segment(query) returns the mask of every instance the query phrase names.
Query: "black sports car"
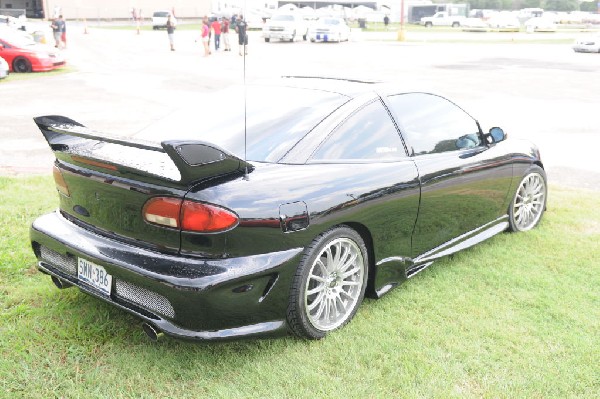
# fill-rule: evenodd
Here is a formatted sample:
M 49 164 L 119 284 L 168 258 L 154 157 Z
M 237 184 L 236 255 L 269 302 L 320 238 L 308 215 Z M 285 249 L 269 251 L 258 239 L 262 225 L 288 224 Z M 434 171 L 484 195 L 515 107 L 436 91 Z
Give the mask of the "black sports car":
M 77 285 L 81 290 L 140 317 L 147 335 L 155 339 L 163 332 L 176 337 L 213 339 L 292 332 L 304 338 L 319 339 L 352 319 L 365 295 L 377 298 L 430 265 L 436 259 L 475 244 L 505 230 L 526 231 L 538 224 L 546 206 L 546 178 L 537 148 L 528 142 L 507 139 L 500 127 L 483 133 L 478 122 L 456 104 L 435 94 L 398 90 L 379 84 L 331 79 L 286 78 L 275 84 L 252 85 L 210 96 L 205 106 L 198 102 L 188 117 L 177 115 L 155 129 L 129 139 L 100 134 L 60 115 L 34 118 L 55 154 L 54 176 L 61 203 L 58 211 L 39 217 L 31 226 L 31 242 L 42 272 L 49 274 L 59 288 Z

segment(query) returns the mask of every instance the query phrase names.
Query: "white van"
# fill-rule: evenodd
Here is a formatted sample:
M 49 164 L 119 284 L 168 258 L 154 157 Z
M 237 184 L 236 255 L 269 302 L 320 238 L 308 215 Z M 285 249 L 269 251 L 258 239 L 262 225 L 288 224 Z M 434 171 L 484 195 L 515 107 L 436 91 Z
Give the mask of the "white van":
M 171 16 L 171 19 L 176 26 L 177 22 L 175 16 L 169 11 L 156 11 L 153 13 L 152 20 L 152 26 L 154 30 L 165 28 L 166 30 L 166 25 L 168 17 Z

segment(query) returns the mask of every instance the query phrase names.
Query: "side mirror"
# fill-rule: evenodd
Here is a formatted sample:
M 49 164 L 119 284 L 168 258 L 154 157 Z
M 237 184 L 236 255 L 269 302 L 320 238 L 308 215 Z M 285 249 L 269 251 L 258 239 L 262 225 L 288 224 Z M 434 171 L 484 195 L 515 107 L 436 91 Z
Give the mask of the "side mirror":
M 498 127 L 492 127 L 489 131 L 489 132 L 486 136 L 486 137 L 488 144 L 492 144 L 500 142 L 506 139 L 506 135 L 502 128 Z

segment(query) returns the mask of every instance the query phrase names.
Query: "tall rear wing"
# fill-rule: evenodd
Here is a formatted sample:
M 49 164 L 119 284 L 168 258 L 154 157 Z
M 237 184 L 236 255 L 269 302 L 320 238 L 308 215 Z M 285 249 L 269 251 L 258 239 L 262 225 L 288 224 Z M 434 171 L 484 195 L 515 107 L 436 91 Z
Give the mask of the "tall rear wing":
M 253 169 L 252 165 L 215 145 L 201 141 L 189 140 L 170 140 L 161 142 L 160 144 L 142 140 L 114 136 L 94 131 L 71 119 L 63 116 L 41 116 L 33 118 L 57 158 L 77 163 L 83 160 L 85 164 L 96 166 L 107 165 L 110 169 L 126 174 L 133 174 L 151 179 L 167 180 L 186 186 L 200 180 L 236 173 L 249 172 Z

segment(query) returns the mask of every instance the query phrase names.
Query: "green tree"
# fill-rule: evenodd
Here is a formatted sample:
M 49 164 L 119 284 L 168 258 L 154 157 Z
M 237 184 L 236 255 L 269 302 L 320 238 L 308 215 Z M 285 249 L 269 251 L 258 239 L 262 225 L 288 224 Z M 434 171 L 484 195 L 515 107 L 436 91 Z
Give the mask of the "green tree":
M 581 11 L 594 12 L 598 11 L 598 6 L 596 1 L 587 1 L 580 3 L 580 9 Z
M 579 10 L 579 4 L 578 0 L 545 0 L 543 9 L 551 11 L 570 11 Z

